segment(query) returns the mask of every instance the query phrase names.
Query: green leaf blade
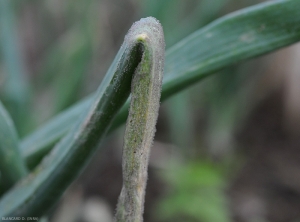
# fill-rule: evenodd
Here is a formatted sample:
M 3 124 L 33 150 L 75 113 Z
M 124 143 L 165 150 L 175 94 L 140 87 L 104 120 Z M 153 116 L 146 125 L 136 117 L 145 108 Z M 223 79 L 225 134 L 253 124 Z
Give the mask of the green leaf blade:
M 167 97 L 214 72 L 225 67 L 244 60 L 265 54 L 296 42 L 300 40 L 300 14 L 299 10 L 300 2 L 296 0 L 290 0 L 288 1 L 275 1 L 264 3 L 241 10 L 223 17 L 215 21 L 184 39 L 167 51 L 166 56 L 165 78 L 163 88 L 163 96 Z
M 22 155 L 26 160 L 28 168 L 34 168 L 43 157 L 47 153 L 51 150 L 54 145 L 61 139 L 62 135 L 66 135 L 70 130 L 76 119 L 79 118 L 83 111 L 87 109 L 91 103 L 93 98 L 94 94 L 85 99 L 81 101 L 81 102 L 78 106 L 72 107 L 61 113 L 55 117 L 55 121 L 49 120 L 42 129 L 37 131 L 30 136 L 23 139 L 20 144 Z M 57 123 L 63 123 L 58 129 L 57 127 Z
M 19 147 L 19 142 L 17 134 L 13 123 L 8 113 L 0 101 L 0 155 L 1 159 L 0 164 L 0 193 L 4 192 L 14 185 L 18 181 L 28 173 L 27 169 L 25 165 L 25 160 L 22 158 Z

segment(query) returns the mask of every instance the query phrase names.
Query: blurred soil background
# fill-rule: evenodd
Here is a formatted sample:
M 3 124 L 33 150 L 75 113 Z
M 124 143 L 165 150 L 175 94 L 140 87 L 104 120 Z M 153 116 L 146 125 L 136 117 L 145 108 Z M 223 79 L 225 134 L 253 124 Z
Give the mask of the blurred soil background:
M 229 67 L 178 94 L 161 105 L 155 141 L 151 155 L 145 207 L 145 222 L 175 222 L 179 221 L 228 222 L 300 222 L 300 45 L 296 44 L 271 54 Z M 167 49 L 188 35 L 223 15 L 260 2 L 256 0 L 107 0 L 22 0 L 0 0 L 0 48 L 0 98 L 12 115 L 21 138 L 27 135 L 50 118 L 96 90 L 123 41 L 125 35 L 133 22 L 147 16 L 153 16 L 160 20 L 164 28 Z M 108 136 L 102 144 L 106 150 L 97 153 L 83 173 L 71 186 L 60 201 L 44 220 L 52 222 L 111 222 L 122 182 L 121 171 L 122 140 L 124 127 Z

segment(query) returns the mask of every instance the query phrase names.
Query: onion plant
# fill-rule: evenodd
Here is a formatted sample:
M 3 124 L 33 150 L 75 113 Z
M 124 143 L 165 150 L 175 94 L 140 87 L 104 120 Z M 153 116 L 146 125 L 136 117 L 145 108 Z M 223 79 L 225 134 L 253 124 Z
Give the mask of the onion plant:
M 220 18 L 183 39 L 165 52 L 164 38 L 162 28 L 159 22 L 153 18 L 142 19 L 134 24 L 126 36 L 124 42 L 96 92 L 58 115 L 23 139 L 19 140 L 13 123 L 5 107 L 0 104 L 0 190 L 2 194 L 0 202 L 0 219 L 7 220 L 11 217 L 40 217 L 46 214 L 57 201 L 86 165 L 97 148 L 103 148 L 100 143 L 107 133 L 111 132 L 127 120 L 124 139 L 123 160 L 123 187 L 120 195 L 115 217 L 115 221 L 142 221 L 144 199 L 147 176 L 147 167 L 149 154 L 155 130 L 155 126 L 160 102 L 223 68 L 236 63 L 271 52 L 294 43 L 300 40 L 300 0 L 278 0 L 256 5 L 230 14 Z

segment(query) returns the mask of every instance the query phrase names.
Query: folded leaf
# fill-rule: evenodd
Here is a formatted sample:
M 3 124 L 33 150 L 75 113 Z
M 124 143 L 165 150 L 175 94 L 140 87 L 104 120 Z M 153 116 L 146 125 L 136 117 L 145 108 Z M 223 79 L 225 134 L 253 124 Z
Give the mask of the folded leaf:
M 163 65 L 162 61 L 156 59 L 163 56 L 164 48 L 160 28 L 160 24 L 154 18 L 147 18 L 140 21 L 133 25 L 126 37 L 124 42 L 116 57 L 114 62 L 108 71 L 91 102 L 85 111 L 81 116 L 71 131 L 56 145 L 52 151 L 32 173 L 3 197 L 0 202 L 0 217 L 15 216 L 25 217 L 28 216 L 35 216 L 40 217 L 48 211 L 72 182 L 87 163 L 91 156 L 95 151 L 106 132 L 112 120 L 128 98 L 131 87 L 131 82 L 136 70 L 141 70 L 138 67 L 148 64 L 151 69 L 147 72 L 141 74 L 148 75 L 158 71 L 153 69 Z M 153 57 L 144 57 L 146 44 L 140 39 L 144 32 L 148 34 L 150 45 L 159 53 L 153 53 Z M 140 76 L 137 76 L 142 80 L 144 79 Z M 162 64 L 155 64 L 158 62 Z

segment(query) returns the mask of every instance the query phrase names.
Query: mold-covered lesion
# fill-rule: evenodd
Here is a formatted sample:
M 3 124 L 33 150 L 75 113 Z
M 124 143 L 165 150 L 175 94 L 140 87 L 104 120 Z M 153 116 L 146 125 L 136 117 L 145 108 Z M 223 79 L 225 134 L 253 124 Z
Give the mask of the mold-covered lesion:
M 159 22 L 153 18 L 147 18 L 135 23 L 130 30 L 125 39 L 130 45 L 139 44 L 142 51 L 142 58 L 136 69 L 132 80 L 131 93 L 131 100 L 128 119 L 126 125 L 123 150 L 123 184 L 122 191 L 119 198 L 115 221 L 142 221 L 143 208 L 147 175 L 148 162 L 150 151 L 153 141 L 159 106 L 163 72 L 165 46 L 162 28 Z

